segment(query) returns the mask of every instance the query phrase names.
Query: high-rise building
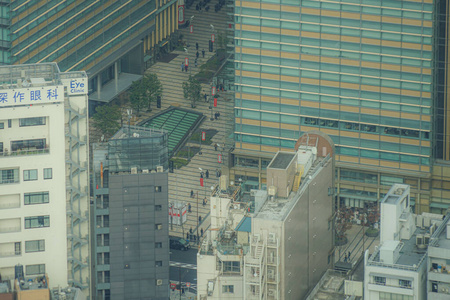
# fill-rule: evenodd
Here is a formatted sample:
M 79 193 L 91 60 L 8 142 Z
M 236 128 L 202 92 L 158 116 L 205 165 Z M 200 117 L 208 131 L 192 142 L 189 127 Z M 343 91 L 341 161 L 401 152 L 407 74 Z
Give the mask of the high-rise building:
M 167 132 L 141 127 L 125 126 L 106 143 L 94 145 L 93 180 L 93 193 L 95 201 L 93 219 L 95 224 L 92 228 L 93 260 L 92 277 L 95 281 L 94 299 L 100 300 L 151 299 L 161 300 L 168 299 L 169 267 L 168 188 L 168 139 Z
M 93 1 L 36 1 L 20 0 L 11 2 L 0 1 L 0 64 L 16 64 L 50 62 L 57 62 L 62 71 L 72 71 L 85 70 L 89 76 L 89 98 L 93 103 L 110 101 L 134 81 L 140 78 L 146 64 L 157 57 L 160 53 L 164 53 L 173 47 L 172 34 L 178 28 L 177 13 L 177 0 Z
M 85 72 L 60 72 L 56 63 L 37 64 L 0 67 L 0 242 L 0 274 L 3 279 L 14 279 L 14 267 L 19 264 L 24 266 L 24 275 L 28 277 L 48 274 L 50 287 L 65 287 L 69 284 L 81 288 L 85 295 L 89 295 L 89 241 L 88 236 L 89 200 L 87 107 L 87 76 Z
M 319 130 L 329 135 L 336 145 L 337 196 L 341 205 L 363 207 L 382 198 L 393 183 L 405 183 L 411 186 L 411 202 L 417 211 L 429 211 L 440 212 L 450 204 L 449 154 L 447 122 L 446 63 L 447 55 L 446 22 L 448 1 L 430 0 L 411 1 L 361 0 L 320 1 L 312 0 L 257 0 L 235 1 L 234 10 L 235 124 L 234 167 L 230 176 L 244 179 L 249 187 L 267 185 L 264 173 L 271 156 L 276 151 L 292 148 L 301 133 L 312 130 Z

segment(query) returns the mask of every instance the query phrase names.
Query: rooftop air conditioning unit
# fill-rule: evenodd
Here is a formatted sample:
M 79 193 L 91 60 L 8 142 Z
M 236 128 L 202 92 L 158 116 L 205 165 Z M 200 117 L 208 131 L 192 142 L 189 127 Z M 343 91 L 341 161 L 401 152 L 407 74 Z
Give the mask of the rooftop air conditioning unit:
M 276 293 L 274 289 L 269 289 L 268 292 L 268 296 L 271 297 L 275 297 L 276 295 Z
M 428 245 L 429 243 L 430 238 L 430 234 L 425 234 L 424 236 L 424 240 L 423 240 L 425 245 Z
M 268 270 L 268 278 L 273 280 L 275 277 L 275 271 L 273 270 Z
M 161 279 L 157 279 L 157 282 L 156 282 L 158 286 L 161 286 L 163 284 L 163 280 Z
M 137 167 L 132 167 L 131 170 L 131 174 L 137 174 Z
M 142 173 L 149 173 L 149 170 L 148 169 L 144 169 L 143 168 Z
M 268 191 L 268 195 L 271 196 L 275 196 L 277 192 L 277 187 L 275 186 L 269 186 Z
M 164 170 L 163 166 L 157 166 L 157 172 L 163 172 Z

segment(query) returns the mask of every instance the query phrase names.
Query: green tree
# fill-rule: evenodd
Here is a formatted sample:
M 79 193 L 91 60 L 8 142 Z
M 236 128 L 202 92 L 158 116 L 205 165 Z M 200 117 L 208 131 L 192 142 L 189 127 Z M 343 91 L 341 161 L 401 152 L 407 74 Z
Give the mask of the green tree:
M 139 116 L 141 111 L 147 107 L 148 107 L 148 101 L 146 95 L 145 87 L 141 80 L 137 81 L 134 81 L 131 86 L 129 90 L 129 95 L 131 107 L 135 110 L 138 116 Z
M 190 75 L 188 80 L 187 82 L 183 82 L 182 86 L 183 88 L 184 98 L 191 101 L 191 107 L 193 108 L 195 107 L 195 103 L 200 100 L 201 96 L 201 85 L 199 81 Z
M 99 130 L 106 136 L 111 136 L 120 129 L 120 125 L 121 115 L 120 108 L 116 105 L 103 105 L 96 108 L 96 112 L 93 117 L 94 121 L 94 126 Z
M 152 110 L 151 105 L 152 102 L 156 102 L 157 97 L 161 97 L 162 96 L 163 88 L 162 84 L 158 78 L 156 74 L 152 73 L 151 74 L 145 75 L 143 79 L 142 80 L 143 86 L 144 84 L 145 95 L 147 96 L 148 102 L 148 110 L 150 111 Z
M 227 35 L 226 32 L 222 31 L 219 31 L 217 37 L 217 49 L 225 49 L 227 47 L 228 41 L 229 40 Z

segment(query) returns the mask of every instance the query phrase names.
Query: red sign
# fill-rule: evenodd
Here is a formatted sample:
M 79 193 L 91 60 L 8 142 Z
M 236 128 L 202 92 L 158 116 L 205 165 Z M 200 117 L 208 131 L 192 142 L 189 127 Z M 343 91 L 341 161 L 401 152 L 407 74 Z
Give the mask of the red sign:
M 185 13 L 184 15 L 185 8 L 184 3 L 183 5 L 179 5 L 178 8 L 178 24 L 180 25 L 184 23 L 185 23 Z
M 204 179 L 202 178 L 200 178 L 200 186 L 203 187 L 204 185 Z
M 186 287 L 190 287 L 191 286 L 190 282 L 186 282 Z
M 218 154 L 218 163 L 222 163 L 222 154 Z
M 205 141 L 206 139 L 206 132 L 203 131 L 201 137 L 202 141 Z
M 187 56 L 185 59 L 185 65 L 188 66 L 189 64 L 189 59 Z
M 190 33 L 193 33 L 194 32 L 193 27 L 193 25 L 190 25 Z
M 215 95 L 216 93 L 216 88 L 214 85 L 212 88 L 212 95 Z
M 170 288 L 174 290 L 175 288 L 176 290 L 176 283 L 170 283 Z
M 211 37 L 212 44 L 213 43 L 215 42 L 215 34 L 212 34 Z
M 214 107 L 217 107 L 217 98 L 214 98 Z

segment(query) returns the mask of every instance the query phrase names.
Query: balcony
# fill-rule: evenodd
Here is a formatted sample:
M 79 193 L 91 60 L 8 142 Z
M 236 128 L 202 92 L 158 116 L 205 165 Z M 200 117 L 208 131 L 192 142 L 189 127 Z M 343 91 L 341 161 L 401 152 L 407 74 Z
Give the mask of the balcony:
M 450 275 L 447 271 L 443 272 L 437 272 L 437 270 L 433 270 L 429 272 L 428 273 L 428 280 L 441 282 L 450 283 Z
M 50 152 L 50 148 L 37 149 L 33 149 L 29 148 L 30 149 L 26 149 L 14 151 L 7 151 L 6 149 L 2 152 L 0 152 L 0 158 L 3 157 L 23 156 L 36 155 L 44 154 L 48 154 Z
M 19 218 L 15 218 L 13 219 L 6 219 L 0 220 L 0 233 L 5 233 L 20 232 L 21 230 L 21 219 Z

